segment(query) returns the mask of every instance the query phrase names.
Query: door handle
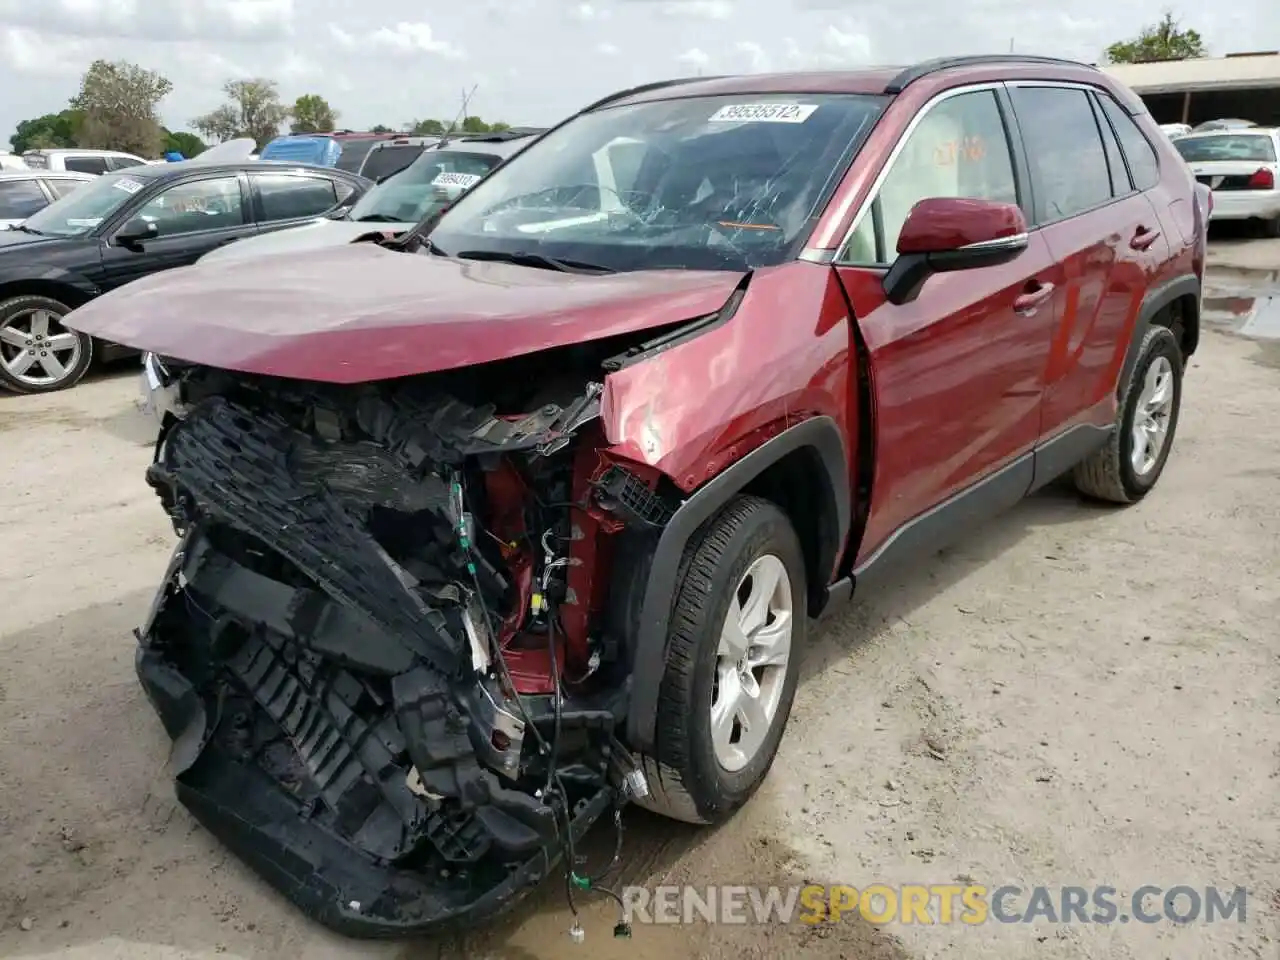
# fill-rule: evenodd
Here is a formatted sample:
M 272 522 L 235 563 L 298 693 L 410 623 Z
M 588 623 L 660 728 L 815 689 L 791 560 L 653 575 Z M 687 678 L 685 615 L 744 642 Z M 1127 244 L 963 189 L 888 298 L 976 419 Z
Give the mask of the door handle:
M 1159 237 L 1161 233 L 1157 230 L 1151 230 L 1143 226 L 1139 226 L 1130 242 L 1131 248 L 1138 251 L 1146 251 Z
M 1029 286 L 1028 291 L 1015 298 L 1014 305 L 1015 312 L 1026 315 L 1032 315 L 1037 308 L 1049 299 L 1055 288 L 1053 283 L 1033 281 Z

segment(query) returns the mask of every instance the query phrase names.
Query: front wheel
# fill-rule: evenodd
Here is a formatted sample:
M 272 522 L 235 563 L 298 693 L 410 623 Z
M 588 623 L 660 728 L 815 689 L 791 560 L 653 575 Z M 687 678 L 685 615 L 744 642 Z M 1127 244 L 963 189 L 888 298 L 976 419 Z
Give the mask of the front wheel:
M 72 308 L 49 297 L 28 295 L 16 297 L 0 302 L 0 387 L 24 394 L 53 392 L 71 387 L 85 375 L 92 361 L 93 341 L 88 335 L 68 330 L 60 322 Z
M 801 545 L 787 516 L 772 502 L 745 495 L 725 506 L 687 547 L 681 564 L 678 595 L 673 608 L 669 652 L 658 705 L 655 756 L 640 758 L 651 792 L 641 804 L 657 813 L 690 823 L 714 823 L 726 819 L 757 790 L 773 763 L 791 709 L 807 621 L 805 565 Z

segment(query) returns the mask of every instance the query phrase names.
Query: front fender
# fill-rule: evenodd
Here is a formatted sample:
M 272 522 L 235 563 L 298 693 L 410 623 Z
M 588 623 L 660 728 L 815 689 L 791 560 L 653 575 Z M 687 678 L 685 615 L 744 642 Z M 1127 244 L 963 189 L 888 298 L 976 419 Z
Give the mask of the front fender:
M 821 464 L 829 495 L 835 536 L 823 537 L 816 568 L 828 576 L 846 539 L 851 519 L 851 493 L 844 440 L 835 419 L 817 415 L 783 431 L 722 471 L 687 498 L 663 530 L 654 549 L 636 627 L 627 728 L 628 744 L 635 750 L 652 754 L 659 694 L 667 663 L 670 618 L 677 590 L 680 562 L 687 545 L 699 528 L 768 469 L 799 450 L 811 451 Z

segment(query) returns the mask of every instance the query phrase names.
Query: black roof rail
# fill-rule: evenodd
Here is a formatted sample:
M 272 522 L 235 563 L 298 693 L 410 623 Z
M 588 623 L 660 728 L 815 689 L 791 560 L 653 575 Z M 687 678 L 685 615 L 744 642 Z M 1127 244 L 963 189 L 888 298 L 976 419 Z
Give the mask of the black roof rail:
M 613 93 L 596 101 L 581 109 L 578 113 L 586 113 L 628 97 L 670 87 L 696 82 L 723 79 L 723 76 L 696 76 L 671 79 L 647 83 Z
M 988 54 L 933 58 L 903 69 L 886 86 L 883 92 L 887 95 L 898 95 L 912 83 L 936 72 L 959 67 L 1005 64 L 1048 65 L 1082 67 L 1089 69 L 1098 69 L 1091 65 L 1067 59 L 1042 56 L 1014 54 Z

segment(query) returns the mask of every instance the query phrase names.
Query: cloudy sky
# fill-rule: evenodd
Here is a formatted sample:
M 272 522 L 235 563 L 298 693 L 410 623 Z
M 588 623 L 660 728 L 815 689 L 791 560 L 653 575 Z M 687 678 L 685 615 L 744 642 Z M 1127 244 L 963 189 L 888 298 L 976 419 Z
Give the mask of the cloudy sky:
M 420 117 L 448 117 L 457 112 L 462 90 L 477 85 L 471 113 L 519 124 L 549 124 L 604 93 L 640 82 L 679 75 L 902 63 L 944 54 L 1016 50 L 1096 60 L 1103 47 L 1158 19 L 1169 0 L 904 0 L 874 3 L 867 0 L 471 0 L 453 5 L 409 0 L 352 3 L 345 0 L 0 0 L 0 144 L 19 120 L 62 109 L 92 59 L 127 59 L 163 72 L 176 87 L 161 107 L 166 124 L 177 130 L 220 103 L 219 86 L 229 79 L 262 75 L 277 79 L 287 100 L 311 91 L 329 98 L 345 127 L 398 126 Z M 1280 20 L 1273 0 L 1236 0 L 1215 4 L 1187 4 L 1183 24 L 1200 30 L 1213 53 L 1280 48 Z

